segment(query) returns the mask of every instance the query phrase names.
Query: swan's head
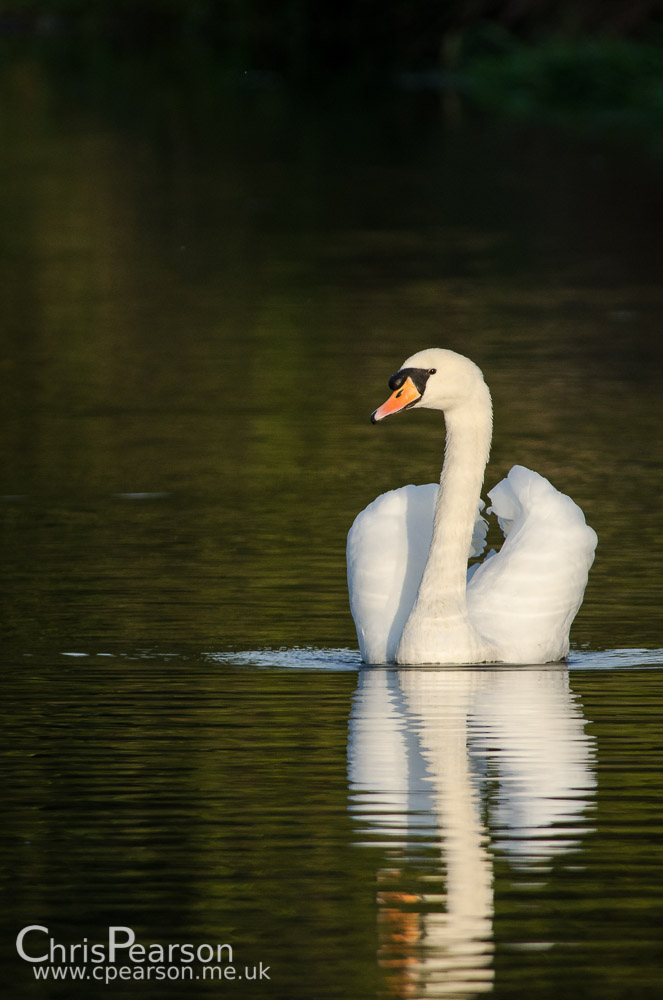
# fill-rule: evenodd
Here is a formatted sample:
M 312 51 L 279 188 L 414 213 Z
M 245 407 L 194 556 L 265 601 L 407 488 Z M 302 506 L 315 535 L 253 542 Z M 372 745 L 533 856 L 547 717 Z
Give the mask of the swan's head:
M 459 404 L 470 401 L 478 391 L 487 392 L 481 370 L 469 359 L 452 351 L 443 349 L 427 349 L 411 356 L 388 381 L 393 394 L 370 417 L 374 424 L 387 416 L 414 407 L 438 409 L 447 412 Z

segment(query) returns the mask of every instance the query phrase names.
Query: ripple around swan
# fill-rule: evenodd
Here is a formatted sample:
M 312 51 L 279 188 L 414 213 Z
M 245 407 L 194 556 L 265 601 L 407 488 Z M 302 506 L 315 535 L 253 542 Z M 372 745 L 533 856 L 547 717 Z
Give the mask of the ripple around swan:
M 246 651 L 211 653 L 204 654 L 205 659 L 229 665 L 265 668 L 315 669 L 335 671 L 356 671 L 363 665 L 358 651 L 347 649 L 331 649 L 307 647 L 282 648 L 276 649 L 265 649 Z
M 344 648 L 282 647 L 277 649 L 270 648 L 254 650 L 204 653 L 204 659 L 228 665 L 264 668 L 342 671 L 355 671 L 361 669 L 363 665 L 358 651 Z M 643 649 L 636 648 L 599 651 L 573 650 L 567 660 L 549 667 L 565 666 L 572 670 L 584 669 L 603 670 L 630 668 L 650 669 L 663 666 L 663 649 Z M 510 664 L 470 666 L 466 669 L 499 669 Z M 404 667 L 392 667 L 401 670 L 410 668 Z M 541 665 L 533 665 L 540 669 Z
M 628 667 L 639 668 L 648 668 L 663 667 L 663 649 L 652 649 L 635 648 L 631 649 L 618 649 L 603 651 L 590 651 L 584 650 L 572 651 L 567 660 L 570 669 L 616 669 Z

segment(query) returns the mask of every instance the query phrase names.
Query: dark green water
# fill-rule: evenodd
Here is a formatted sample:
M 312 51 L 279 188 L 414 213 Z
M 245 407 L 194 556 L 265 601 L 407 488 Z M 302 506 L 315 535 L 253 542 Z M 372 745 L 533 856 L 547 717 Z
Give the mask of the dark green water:
M 191 995 L 195 993 L 358 1000 L 373 996 L 649 998 L 660 988 L 660 717 L 663 704 L 660 530 L 663 289 L 661 166 L 642 149 L 591 139 L 443 124 L 407 105 L 373 112 L 297 112 L 271 96 L 217 109 L 212 138 L 166 102 L 112 115 L 85 92 L 63 101 L 30 62 L 5 74 L 0 92 L 0 276 L 3 304 L 0 353 L 3 693 L 3 940 L 16 997 Z M 601 540 L 567 669 L 361 670 L 345 593 L 344 538 L 355 514 L 379 493 L 394 486 L 437 479 L 444 442 L 440 416 L 423 412 L 375 429 L 367 421 L 402 358 L 426 345 L 458 349 L 481 364 L 495 399 L 495 439 L 486 485 L 494 484 L 516 462 L 534 467 L 580 503 Z M 16 958 L 15 934 L 30 924 L 44 926 L 58 943 L 103 942 L 110 926 L 132 927 L 139 943 L 230 943 L 237 968 L 270 966 L 270 980 L 55 983 L 35 980 L 33 965 Z

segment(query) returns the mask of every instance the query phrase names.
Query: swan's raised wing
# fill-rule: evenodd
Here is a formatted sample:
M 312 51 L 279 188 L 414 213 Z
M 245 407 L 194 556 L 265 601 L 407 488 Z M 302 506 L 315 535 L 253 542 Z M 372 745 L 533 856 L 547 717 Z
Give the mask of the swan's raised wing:
M 489 556 L 470 578 L 467 594 L 470 618 L 477 630 L 503 653 L 503 659 L 518 663 L 538 663 L 562 659 L 569 650 L 569 629 L 582 601 L 597 542 L 596 534 L 586 523 L 582 510 L 568 497 L 556 490 L 545 478 L 521 466 L 514 466 L 506 479 L 502 480 L 488 495 L 506 538 L 499 553 Z
M 357 516 L 348 534 L 347 549 L 348 585 L 351 609 L 356 627 L 362 659 L 367 663 L 394 663 L 397 646 L 416 597 L 428 556 L 432 536 L 434 512 L 439 487 L 436 483 L 419 486 L 409 485 L 381 495 Z M 469 558 L 478 555 L 484 550 L 487 524 L 478 512 Z

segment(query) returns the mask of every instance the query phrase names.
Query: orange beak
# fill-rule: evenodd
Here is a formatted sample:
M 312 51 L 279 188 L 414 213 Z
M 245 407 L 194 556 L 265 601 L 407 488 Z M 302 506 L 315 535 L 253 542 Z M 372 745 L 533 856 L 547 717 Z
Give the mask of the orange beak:
M 393 392 L 386 402 L 376 409 L 371 416 L 371 422 L 375 423 L 381 420 L 388 415 L 394 414 L 417 402 L 421 397 L 421 393 L 417 388 L 411 378 L 408 376 L 400 388 Z

